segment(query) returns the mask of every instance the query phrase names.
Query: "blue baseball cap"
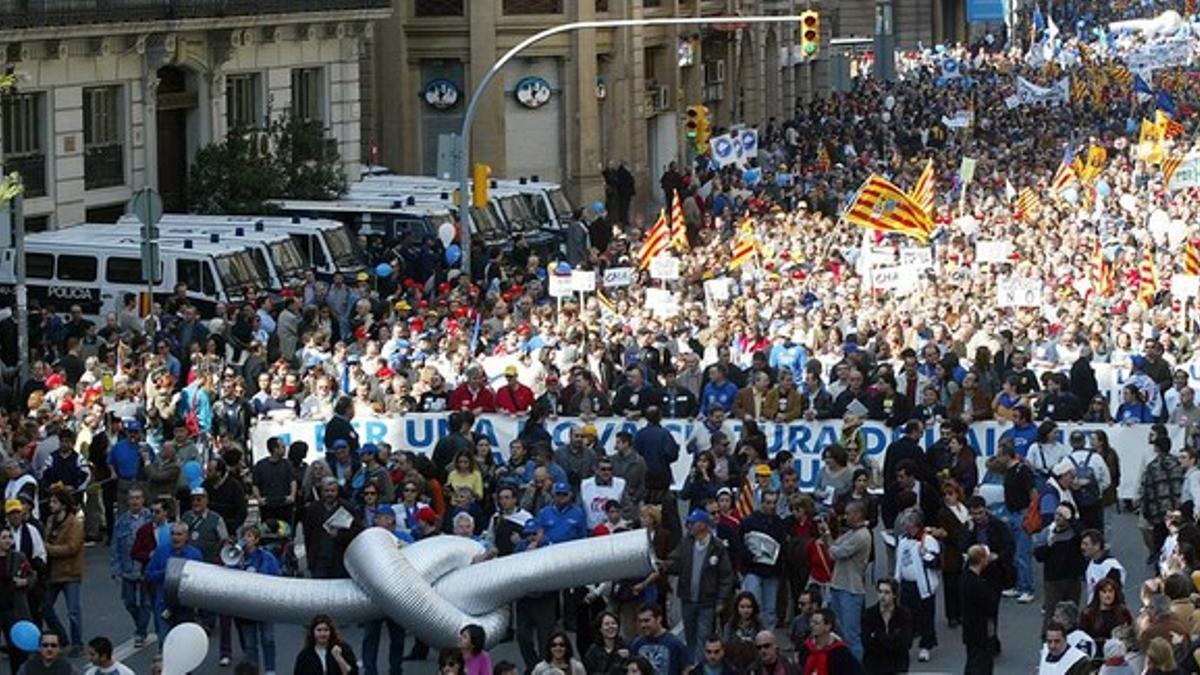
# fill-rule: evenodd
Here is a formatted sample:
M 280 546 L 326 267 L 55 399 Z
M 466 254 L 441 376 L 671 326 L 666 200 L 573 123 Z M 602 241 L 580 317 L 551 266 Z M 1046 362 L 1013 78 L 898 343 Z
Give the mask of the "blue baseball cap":
M 556 482 L 553 487 L 553 493 L 557 495 L 558 494 L 571 494 L 571 488 L 569 484 L 565 482 Z
M 333 444 L 333 449 L 349 448 L 349 442 L 344 439 L 337 439 Z
M 366 443 L 361 446 L 359 450 L 359 455 L 374 455 L 378 454 L 379 450 L 377 445 L 373 443 Z
M 124 420 L 124 426 L 127 431 L 140 431 L 144 428 L 140 420 L 136 418 L 128 418 Z
M 698 508 L 691 511 L 686 520 L 688 526 L 698 523 L 702 523 L 711 526 L 712 523 L 711 518 L 705 509 Z
M 389 504 L 383 504 L 385 505 L 378 506 L 375 510 L 375 516 L 386 515 L 390 516 L 395 517 L 395 512 L 393 506 Z

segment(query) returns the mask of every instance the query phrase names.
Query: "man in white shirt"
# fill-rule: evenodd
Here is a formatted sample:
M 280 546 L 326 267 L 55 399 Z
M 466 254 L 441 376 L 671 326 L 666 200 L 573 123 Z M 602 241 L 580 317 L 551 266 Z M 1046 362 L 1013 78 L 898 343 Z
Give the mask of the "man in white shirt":
M 1042 649 L 1039 660 L 1038 675 L 1083 675 L 1091 670 L 1088 656 L 1068 644 L 1065 628 L 1059 622 L 1051 621 L 1045 632 L 1045 643 Z
M 84 671 L 84 675 L 136 675 L 132 669 L 115 660 L 113 656 L 113 646 L 110 640 L 104 637 L 96 637 L 89 641 L 87 647 L 87 657 L 91 666 Z
M 1076 479 L 1072 492 L 1079 514 L 1081 528 L 1104 530 L 1104 513 L 1103 494 L 1111 484 L 1111 476 L 1104 458 L 1092 448 L 1085 447 L 1085 437 L 1083 432 L 1076 430 L 1071 432 L 1069 440 L 1071 451 L 1067 458 L 1073 467 Z
M 612 459 L 602 458 L 597 461 L 595 475 L 582 481 L 580 487 L 580 500 L 587 518 L 587 529 L 591 531 L 606 520 L 605 506 L 610 501 L 622 503 L 626 483 L 624 478 L 614 476 Z
M 1084 530 L 1081 536 L 1081 550 L 1088 563 L 1085 573 L 1085 606 L 1090 605 L 1097 585 L 1103 578 L 1110 578 L 1120 583 L 1121 588 L 1125 588 L 1127 572 L 1119 560 L 1112 556 L 1107 549 L 1102 531 L 1094 529 Z

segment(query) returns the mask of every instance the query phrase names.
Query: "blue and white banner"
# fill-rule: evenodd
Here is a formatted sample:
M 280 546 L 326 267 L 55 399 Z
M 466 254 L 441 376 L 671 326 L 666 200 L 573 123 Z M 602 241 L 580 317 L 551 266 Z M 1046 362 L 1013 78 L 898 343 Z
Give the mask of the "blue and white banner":
M 756 158 L 758 153 L 758 129 L 748 128 L 738 132 L 738 139 L 742 147 L 741 159 Z
M 710 147 L 713 159 L 720 168 L 740 162 L 741 146 L 733 136 L 727 134 L 725 135 L 715 136 L 710 139 Z
M 821 468 L 821 451 L 838 440 L 842 425 L 840 419 L 790 423 L 760 423 L 771 456 L 785 450 L 792 453 L 802 488 L 814 488 Z M 387 442 L 395 449 L 430 455 L 439 439 L 448 434 L 447 416 L 443 414 L 409 414 L 403 416 L 353 419 L 361 443 Z M 1121 459 L 1121 483 L 1119 491 L 1122 498 L 1137 498 L 1142 468 L 1151 454 L 1147 442 L 1150 425 L 1064 425 L 1059 428 L 1063 439 L 1074 429 L 1105 431 Z M 260 421 L 251 432 L 255 460 L 267 456 L 266 440 L 278 435 L 287 445 L 300 439 L 310 447 L 309 460 L 322 458 L 324 421 L 299 420 L 286 422 Z M 614 452 L 616 435 L 623 430 L 634 434 L 644 423 L 609 416 L 588 421 L 579 418 L 559 417 L 548 421 L 547 428 L 557 447 L 568 444 L 571 429 L 588 424 L 596 426 L 599 446 L 609 453 Z M 694 420 L 665 420 L 664 425 L 681 445 L 680 457 L 672 467 L 677 487 L 682 485 L 690 470 L 693 450 L 706 448 L 708 433 L 702 422 Z M 507 458 L 509 444 L 521 434 L 525 417 L 486 413 L 475 424 L 476 436 L 488 438 L 499 458 Z M 1009 423 L 982 422 L 971 425 L 967 438 L 980 458 L 982 478 L 984 459 L 994 456 L 1000 437 L 1013 426 Z M 867 456 L 882 464 L 887 446 L 901 433 L 879 422 L 866 422 L 862 428 Z M 728 421 L 723 430 L 735 440 L 741 433 L 741 422 Z M 1174 447 L 1182 448 L 1183 429 L 1172 425 L 1170 431 Z M 924 444 L 927 448 L 937 440 L 938 430 L 932 426 L 926 433 Z
M 1007 14 L 1007 0 L 967 0 L 966 8 L 967 22 L 972 23 L 1005 21 Z

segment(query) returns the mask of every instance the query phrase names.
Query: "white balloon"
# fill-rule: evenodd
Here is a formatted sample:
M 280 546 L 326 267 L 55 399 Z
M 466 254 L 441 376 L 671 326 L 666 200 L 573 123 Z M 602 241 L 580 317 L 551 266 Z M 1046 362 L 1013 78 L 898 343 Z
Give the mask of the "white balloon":
M 884 100 L 884 107 L 889 111 L 893 109 L 896 103 L 894 96 L 888 95 Z
M 891 120 L 891 113 L 885 110 L 881 114 L 881 121 L 888 124 Z
M 1122 193 L 1118 200 L 1120 207 L 1127 212 L 1133 213 L 1137 207 L 1137 202 L 1135 197 L 1128 193 Z
M 1155 209 L 1148 218 L 1148 227 L 1151 232 L 1164 237 L 1171 223 L 1170 216 L 1162 209 Z
M 449 223 L 443 223 L 438 230 L 437 235 L 443 246 L 443 247 L 447 247 L 453 242 L 455 234 L 455 228 L 453 224 Z
M 209 639 L 207 634 L 200 625 L 191 622 L 178 624 L 168 633 L 163 643 L 163 675 L 185 675 L 199 667 L 206 657 L 209 646 Z

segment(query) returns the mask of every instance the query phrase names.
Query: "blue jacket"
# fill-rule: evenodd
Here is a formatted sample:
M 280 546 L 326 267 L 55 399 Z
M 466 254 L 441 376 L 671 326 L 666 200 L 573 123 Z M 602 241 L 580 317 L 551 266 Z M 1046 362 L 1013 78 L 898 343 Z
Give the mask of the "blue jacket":
M 587 537 L 586 517 L 582 509 L 578 504 L 573 503 L 565 508 L 561 509 L 555 504 L 544 506 L 537 516 L 538 528 L 544 530 L 547 539 L 551 544 L 581 539 Z
M 127 480 L 138 480 L 141 466 L 141 454 L 138 445 L 123 437 L 109 450 L 108 463 L 112 467 L 119 478 Z
M 156 591 L 155 599 L 156 607 L 161 610 L 167 607 L 164 584 L 167 565 L 170 559 L 175 558 L 198 561 L 203 561 L 203 555 L 199 549 L 191 544 L 186 544 L 182 549 L 176 550 L 168 543 L 157 548 L 152 556 L 145 570 L 145 580 L 155 585 Z
M 657 424 L 649 424 L 641 429 L 634 435 L 633 444 L 634 449 L 646 461 L 646 484 L 648 489 L 668 489 L 672 481 L 671 466 L 679 457 L 679 446 L 669 431 Z
M 131 555 L 137 533 L 143 526 L 151 521 L 152 515 L 149 509 L 143 508 L 139 514 L 135 515 L 129 511 L 125 511 L 118 516 L 113 527 L 113 540 L 110 549 L 110 573 L 129 581 L 141 580 L 143 571 L 141 563 L 133 559 Z
M 1017 455 L 1023 459 L 1027 454 L 1030 446 L 1036 441 L 1037 431 L 1037 426 L 1033 424 L 1029 424 L 1024 427 L 1014 426 L 1002 434 L 1001 438 L 1007 437 L 1012 438 Z
M 213 417 L 210 397 L 206 390 L 200 389 L 198 383 L 194 383 L 183 389 L 181 393 L 178 411 L 178 419 L 182 422 L 191 410 L 194 403 L 199 427 L 202 431 L 206 432 L 212 428 Z
M 276 557 L 269 551 L 260 546 L 253 553 L 247 554 L 244 558 L 240 567 L 244 570 L 249 572 L 277 576 L 281 576 L 281 567 Z
M 710 410 L 719 407 L 731 413 L 738 390 L 737 386 L 732 382 L 727 380 L 719 385 L 714 382 L 707 383 L 702 389 L 700 412 L 706 416 Z

